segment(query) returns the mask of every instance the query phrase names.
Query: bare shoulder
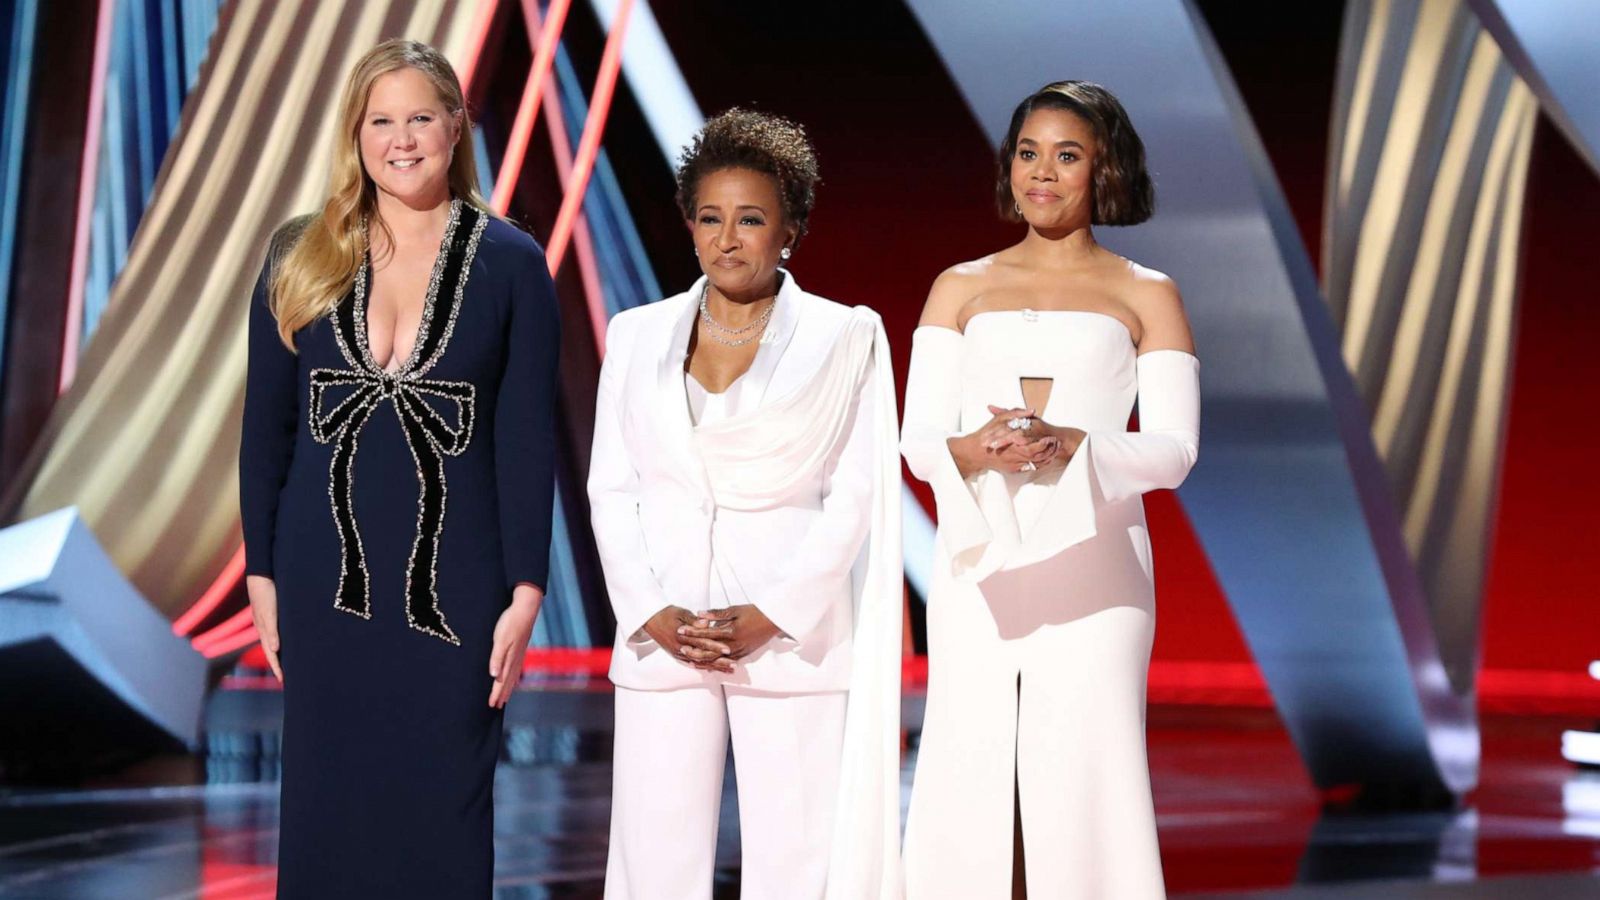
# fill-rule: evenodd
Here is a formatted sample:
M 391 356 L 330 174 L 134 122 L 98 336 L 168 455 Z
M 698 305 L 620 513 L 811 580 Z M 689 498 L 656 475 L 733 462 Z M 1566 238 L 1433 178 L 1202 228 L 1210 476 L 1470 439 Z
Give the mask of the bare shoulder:
M 983 292 L 991 279 L 994 265 L 994 255 L 989 255 L 976 260 L 959 263 L 943 271 L 935 280 L 930 290 L 919 325 L 935 325 L 959 331 L 960 313 L 966 304 Z
M 1163 272 L 1129 261 L 1128 266 L 1128 277 L 1124 287 L 1124 299 L 1137 311 L 1142 308 L 1155 308 L 1154 311 L 1164 308 L 1176 307 L 1181 310 L 1182 304 L 1181 292 L 1175 280 Z
M 1165 273 L 1130 261 L 1128 265 L 1128 277 L 1121 292 L 1124 302 L 1138 319 L 1141 326 L 1140 351 L 1147 352 L 1154 349 L 1174 349 L 1193 352 L 1194 344 L 1181 293 L 1177 283 Z

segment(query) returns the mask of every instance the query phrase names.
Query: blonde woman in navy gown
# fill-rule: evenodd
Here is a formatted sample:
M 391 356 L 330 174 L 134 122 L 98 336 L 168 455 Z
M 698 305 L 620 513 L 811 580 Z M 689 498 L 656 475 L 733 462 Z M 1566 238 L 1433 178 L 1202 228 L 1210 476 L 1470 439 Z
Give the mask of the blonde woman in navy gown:
M 457 77 L 437 50 L 412 42 L 390 40 L 366 54 L 350 73 L 341 104 L 329 193 L 321 211 L 278 233 L 250 306 L 248 371 L 240 465 L 248 590 L 263 648 L 284 689 L 278 891 L 280 898 L 488 898 L 493 874 L 493 775 L 500 748 L 504 704 L 516 684 L 546 582 L 551 528 L 553 408 L 558 340 L 555 297 L 542 252 L 530 237 L 489 213 L 478 192 L 469 126 Z
M 1092 900 L 1153 900 L 1164 893 L 1145 752 L 1143 704 L 1155 614 L 1151 554 L 1140 497 L 1145 491 L 1177 487 L 1197 459 L 1198 363 L 1178 290 L 1171 280 L 1099 246 L 1092 225 L 1134 225 L 1150 216 L 1154 197 L 1139 140 L 1120 103 L 1099 85 L 1070 81 L 1047 85 L 1017 106 L 1000 152 L 997 198 L 1003 216 L 1028 228 L 1019 244 L 946 271 L 934 283 L 913 343 L 902 448 L 912 472 L 933 486 L 938 508 L 937 559 L 928 604 L 930 670 L 926 712 L 905 840 L 906 895 L 910 900 L 1019 896 Z M 1126 430 L 1137 397 L 1140 431 Z

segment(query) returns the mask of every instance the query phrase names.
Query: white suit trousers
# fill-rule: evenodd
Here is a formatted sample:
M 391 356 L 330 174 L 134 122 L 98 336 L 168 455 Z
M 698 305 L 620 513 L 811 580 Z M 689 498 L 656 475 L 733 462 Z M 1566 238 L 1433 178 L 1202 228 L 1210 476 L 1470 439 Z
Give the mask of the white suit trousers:
M 823 896 L 827 878 L 847 696 L 844 692 L 789 694 L 754 693 L 727 684 L 661 691 L 615 690 L 615 724 L 610 841 L 605 893 L 606 900 L 706 900 L 711 897 L 724 762 L 730 733 L 735 757 L 741 838 L 741 898 L 747 900 L 818 900 Z

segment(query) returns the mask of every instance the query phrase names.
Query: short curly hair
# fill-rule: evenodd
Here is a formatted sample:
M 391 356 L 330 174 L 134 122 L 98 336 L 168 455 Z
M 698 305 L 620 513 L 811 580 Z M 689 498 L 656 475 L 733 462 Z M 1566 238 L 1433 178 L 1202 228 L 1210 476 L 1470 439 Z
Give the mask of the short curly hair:
M 1062 81 L 1046 85 L 1023 100 L 1015 109 L 999 151 L 995 198 L 1000 216 L 1008 222 L 1022 222 L 1010 183 L 1010 170 L 1024 120 L 1035 109 L 1060 109 L 1074 114 L 1090 125 L 1099 148 L 1094 159 L 1092 177 L 1092 224 L 1118 226 L 1139 224 L 1151 218 L 1156 204 L 1153 184 L 1146 168 L 1144 147 L 1125 109 L 1113 94 L 1101 85 L 1084 81 Z
M 735 107 L 709 119 L 681 155 L 676 173 L 677 190 L 676 201 L 685 219 L 693 221 L 697 205 L 696 194 L 701 181 L 711 173 L 730 168 L 742 168 L 770 175 L 776 179 L 784 218 L 797 229 L 795 244 L 805 235 L 820 179 L 816 153 L 802 126 L 786 118 Z

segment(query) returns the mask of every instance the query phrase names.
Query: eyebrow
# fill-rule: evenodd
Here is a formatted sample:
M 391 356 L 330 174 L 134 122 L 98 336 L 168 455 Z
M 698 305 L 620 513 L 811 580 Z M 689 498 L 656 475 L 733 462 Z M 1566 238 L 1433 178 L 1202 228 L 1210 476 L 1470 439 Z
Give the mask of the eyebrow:
M 412 110 L 411 114 L 426 113 L 432 113 L 437 114 L 440 108 L 434 107 L 422 107 Z M 380 116 L 390 116 L 389 111 L 369 108 L 367 112 L 367 117 Z
M 754 210 L 766 214 L 767 212 L 764 207 L 757 205 L 741 205 L 734 208 L 737 210 Z M 699 208 L 698 212 L 711 211 L 716 211 L 720 208 L 711 204 L 705 204 Z
M 1074 140 L 1070 140 L 1057 141 L 1055 145 L 1057 147 L 1072 146 L 1080 149 L 1084 149 L 1082 144 Z M 1019 146 L 1022 144 L 1038 144 L 1033 139 L 1024 137 L 1019 140 Z

